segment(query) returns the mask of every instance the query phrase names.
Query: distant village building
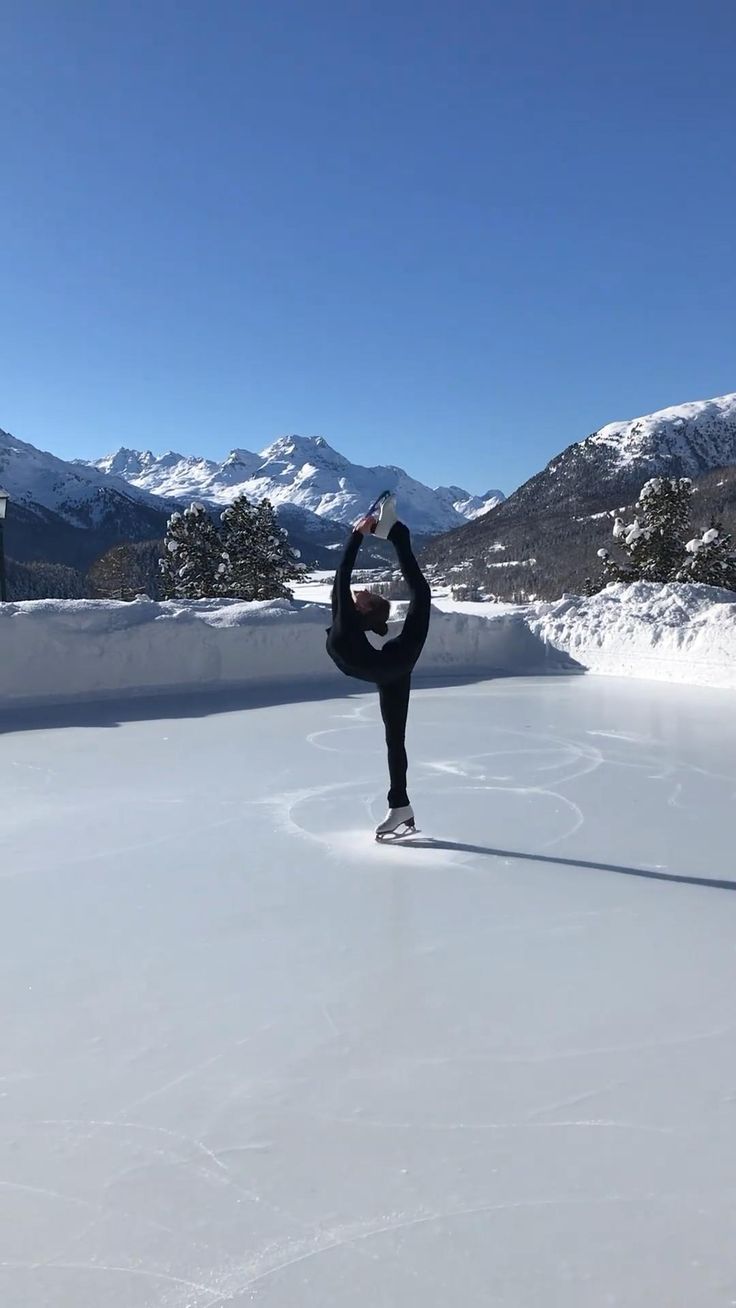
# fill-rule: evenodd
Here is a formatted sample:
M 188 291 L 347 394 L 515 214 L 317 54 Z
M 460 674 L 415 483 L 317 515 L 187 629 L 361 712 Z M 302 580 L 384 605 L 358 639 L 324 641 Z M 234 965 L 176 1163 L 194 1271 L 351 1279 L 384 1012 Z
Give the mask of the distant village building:
M 451 596 L 454 601 L 465 602 L 478 602 L 482 601 L 483 597 L 479 586 L 469 583 L 454 584 L 451 588 Z

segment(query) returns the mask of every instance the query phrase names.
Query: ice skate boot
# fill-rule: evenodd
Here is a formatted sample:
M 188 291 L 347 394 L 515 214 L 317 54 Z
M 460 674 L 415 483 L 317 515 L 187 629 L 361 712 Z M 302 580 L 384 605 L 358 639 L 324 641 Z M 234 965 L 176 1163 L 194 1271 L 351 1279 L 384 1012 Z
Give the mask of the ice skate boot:
M 384 821 L 376 829 L 375 838 L 379 842 L 401 839 L 416 833 L 415 817 L 411 804 L 402 807 L 390 809 Z
M 371 533 L 379 539 L 387 540 L 392 528 L 398 519 L 395 496 L 389 491 L 384 491 L 372 504 L 365 517 L 373 518 L 376 524 Z

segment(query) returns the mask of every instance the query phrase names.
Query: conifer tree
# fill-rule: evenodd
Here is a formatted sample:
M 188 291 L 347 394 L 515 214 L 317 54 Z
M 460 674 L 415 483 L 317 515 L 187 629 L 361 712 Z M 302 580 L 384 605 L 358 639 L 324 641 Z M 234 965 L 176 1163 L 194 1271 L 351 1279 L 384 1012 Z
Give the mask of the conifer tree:
M 724 531 L 722 524 L 714 521 L 709 528 L 700 535 L 688 541 L 685 547 L 687 557 L 677 574 L 677 580 L 696 582 L 717 586 L 736 591 L 736 551 L 731 534 Z
M 291 597 L 288 583 L 300 577 L 304 571 L 297 552 L 289 545 L 287 532 L 279 525 L 272 504 L 265 498 L 258 504 L 251 504 L 244 496 L 240 496 L 221 515 L 223 526 L 223 546 L 228 562 L 228 571 L 225 583 L 228 595 L 248 600 L 256 600 Z
M 122 543 L 111 548 L 93 563 L 88 573 L 88 578 L 92 594 L 96 597 L 107 598 L 128 602 L 134 600 L 138 594 L 145 591 L 145 583 L 139 559 L 132 545 L 127 543 Z
M 197 599 L 217 596 L 225 593 L 229 565 L 217 529 L 203 506 L 195 501 L 183 513 L 175 512 L 169 520 L 164 545 L 164 553 L 160 563 L 163 582 L 162 588 L 166 597 Z
M 633 520 L 626 525 L 619 516 L 614 519 L 613 536 L 624 556 L 624 562 L 620 563 L 606 550 L 597 551 L 603 562 L 604 581 L 627 581 L 644 580 L 662 582 L 675 580 L 685 558 L 685 540 L 688 533 L 692 484 L 689 478 L 669 478 L 657 477 L 647 482 L 642 488 L 635 506 Z

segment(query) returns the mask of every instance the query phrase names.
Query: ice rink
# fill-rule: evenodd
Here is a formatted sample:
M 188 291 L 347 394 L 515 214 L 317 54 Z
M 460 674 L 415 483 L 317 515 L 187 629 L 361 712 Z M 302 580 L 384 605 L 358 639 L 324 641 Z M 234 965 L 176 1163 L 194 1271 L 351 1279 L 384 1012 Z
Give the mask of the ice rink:
M 166 699 L 19 712 L 3 722 L 0 890 L 0 1302 L 10 1308 L 582 1308 L 721 1308 L 736 1303 L 736 732 L 732 692 L 571 675 L 419 687 L 410 715 L 410 792 L 423 833 L 412 845 L 376 847 L 371 829 L 384 812 L 385 756 L 374 694 L 273 703 L 247 696 Z

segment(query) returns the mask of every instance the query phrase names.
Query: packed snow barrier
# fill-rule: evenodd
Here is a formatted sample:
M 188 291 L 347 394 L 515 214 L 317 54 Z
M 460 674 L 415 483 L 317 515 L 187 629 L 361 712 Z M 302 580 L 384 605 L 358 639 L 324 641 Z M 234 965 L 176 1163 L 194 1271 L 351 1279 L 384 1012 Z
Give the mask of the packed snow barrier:
M 89 698 L 195 688 L 202 690 L 262 684 L 335 681 L 336 693 L 344 693 L 348 684 L 326 656 L 325 641 L 330 611 L 323 605 L 283 601 L 247 603 L 214 601 L 174 601 L 161 604 L 142 599 L 129 604 L 106 601 L 37 601 L 0 606 L 0 703 Z M 459 674 L 492 675 L 496 672 L 539 672 L 567 667 L 570 661 L 532 633 L 521 611 L 490 622 L 481 617 L 435 611 L 420 670 L 423 675 Z M 391 634 L 400 629 L 401 604 Z
M 325 631 L 330 615 L 326 605 L 283 601 L 253 603 L 198 601 L 155 603 L 142 598 L 130 605 L 107 601 L 40 601 L 0 606 L 0 705 L 194 689 L 202 691 L 257 684 L 297 686 L 301 683 L 334 683 L 336 695 L 349 686 L 325 655 Z M 422 676 L 539 674 L 573 669 L 736 688 L 736 595 L 707 586 L 638 584 L 611 586 L 593 598 L 567 596 L 554 603 L 539 603 L 496 614 L 489 604 L 488 617 L 456 611 L 433 611 L 429 638 L 417 672 Z M 397 606 L 392 633 L 400 626 L 403 606 Z
M 594 673 L 681 682 L 723 688 L 736 688 L 736 593 L 702 584 L 666 584 L 639 582 L 613 584 L 593 597 L 566 596 L 554 603 L 538 603 L 527 608 L 527 621 L 532 632 L 551 647 L 566 651 L 577 663 Z

